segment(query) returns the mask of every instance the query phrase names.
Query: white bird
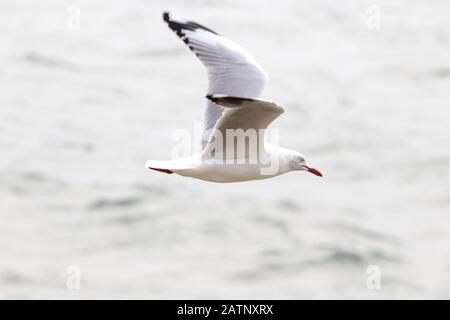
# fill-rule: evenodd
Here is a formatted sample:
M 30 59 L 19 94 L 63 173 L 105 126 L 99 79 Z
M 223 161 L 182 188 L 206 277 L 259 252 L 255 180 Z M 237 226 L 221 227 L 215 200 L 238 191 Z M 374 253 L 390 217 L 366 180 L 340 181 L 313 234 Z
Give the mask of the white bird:
M 169 174 L 175 173 L 180 175 L 213 182 L 235 182 L 264 179 L 279 175 L 291 171 L 307 171 L 319 176 L 323 176 L 318 170 L 308 166 L 302 154 L 264 141 L 264 133 L 269 124 L 284 112 L 283 108 L 272 102 L 258 99 L 268 80 L 266 73 L 248 52 L 233 42 L 211 30 L 195 22 L 173 16 L 166 11 L 162 18 L 168 25 L 189 47 L 207 68 L 209 84 L 206 109 L 204 115 L 204 126 L 202 142 L 202 153 L 169 161 L 149 160 L 146 164 L 146 168 Z M 240 142 L 235 142 L 241 138 Z

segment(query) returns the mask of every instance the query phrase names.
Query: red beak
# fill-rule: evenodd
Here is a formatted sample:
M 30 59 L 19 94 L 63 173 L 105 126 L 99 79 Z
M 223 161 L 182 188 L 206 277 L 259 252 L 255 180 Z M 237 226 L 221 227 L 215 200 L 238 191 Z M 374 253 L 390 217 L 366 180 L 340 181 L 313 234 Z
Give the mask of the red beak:
M 314 168 L 311 168 L 307 167 L 308 172 L 309 172 L 317 176 L 323 177 L 322 173 L 318 170 Z

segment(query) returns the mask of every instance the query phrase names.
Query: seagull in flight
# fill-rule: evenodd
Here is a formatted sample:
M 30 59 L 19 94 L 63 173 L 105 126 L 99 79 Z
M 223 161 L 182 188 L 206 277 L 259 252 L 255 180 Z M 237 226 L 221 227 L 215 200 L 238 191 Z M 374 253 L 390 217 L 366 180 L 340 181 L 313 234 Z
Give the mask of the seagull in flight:
M 318 176 L 323 176 L 318 170 L 309 166 L 301 153 L 266 142 L 264 134 L 268 125 L 285 111 L 282 107 L 271 101 L 259 99 L 263 89 L 268 81 L 268 76 L 251 55 L 240 46 L 210 29 L 195 22 L 163 12 L 163 21 L 175 32 L 206 67 L 209 81 L 203 129 L 201 152 L 188 157 L 170 160 L 149 160 L 146 164 L 147 168 L 167 174 L 173 173 L 206 181 L 224 183 L 265 179 L 280 175 L 290 171 L 306 171 Z

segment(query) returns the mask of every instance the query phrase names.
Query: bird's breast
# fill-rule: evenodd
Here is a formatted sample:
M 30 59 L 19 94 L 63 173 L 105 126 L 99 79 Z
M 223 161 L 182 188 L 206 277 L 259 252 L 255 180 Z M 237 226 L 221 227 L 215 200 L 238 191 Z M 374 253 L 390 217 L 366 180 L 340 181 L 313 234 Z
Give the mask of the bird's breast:
M 258 164 L 210 164 L 205 163 L 195 168 L 175 172 L 183 176 L 187 176 L 206 181 L 224 183 L 266 179 L 274 176 L 280 174 L 279 172 L 271 172 L 266 169 L 268 168 Z

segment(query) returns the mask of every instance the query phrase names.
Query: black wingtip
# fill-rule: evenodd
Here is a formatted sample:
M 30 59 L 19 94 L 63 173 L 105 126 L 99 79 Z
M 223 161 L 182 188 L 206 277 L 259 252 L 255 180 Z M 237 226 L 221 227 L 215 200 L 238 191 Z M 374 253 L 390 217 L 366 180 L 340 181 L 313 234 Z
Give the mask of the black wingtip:
M 168 22 L 170 19 L 170 13 L 168 11 L 164 11 L 162 17 L 164 21 Z
M 163 20 L 168 24 L 169 28 L 176 32 L 176 34 L 180 37 L 184 36 L 183 35 L 183 31 L 186 30 L 194 31 L 197 29 L 202 29 L 206 31 L 210 32 L 214 34 L 219 35 L 218 33 L 202 25 L 192 21 L 177 21 L 177 19 L 173 19 L 171 16 L 170 12 L 166 11 L 164 11 L 162 15 Z
M 206 98 L 209 100 L 215 103 L 219 102 L 222 98 L 223 99 L 228 97 L 226 95 L 216 94 L 208 94 L 207 93 Z
M 251 98 L 236 97 L 219 94 L 209 94 L 205 97 L 216 104 L 227 103 L 235 105 L 241 105 L 245 102 L 253 102 L 256 100 Z
M 219 99 L 218 98 L 213 96 L 214 95 L 207 95 L 206 98 L 210 101 L 215 104 L 218 104 Z

